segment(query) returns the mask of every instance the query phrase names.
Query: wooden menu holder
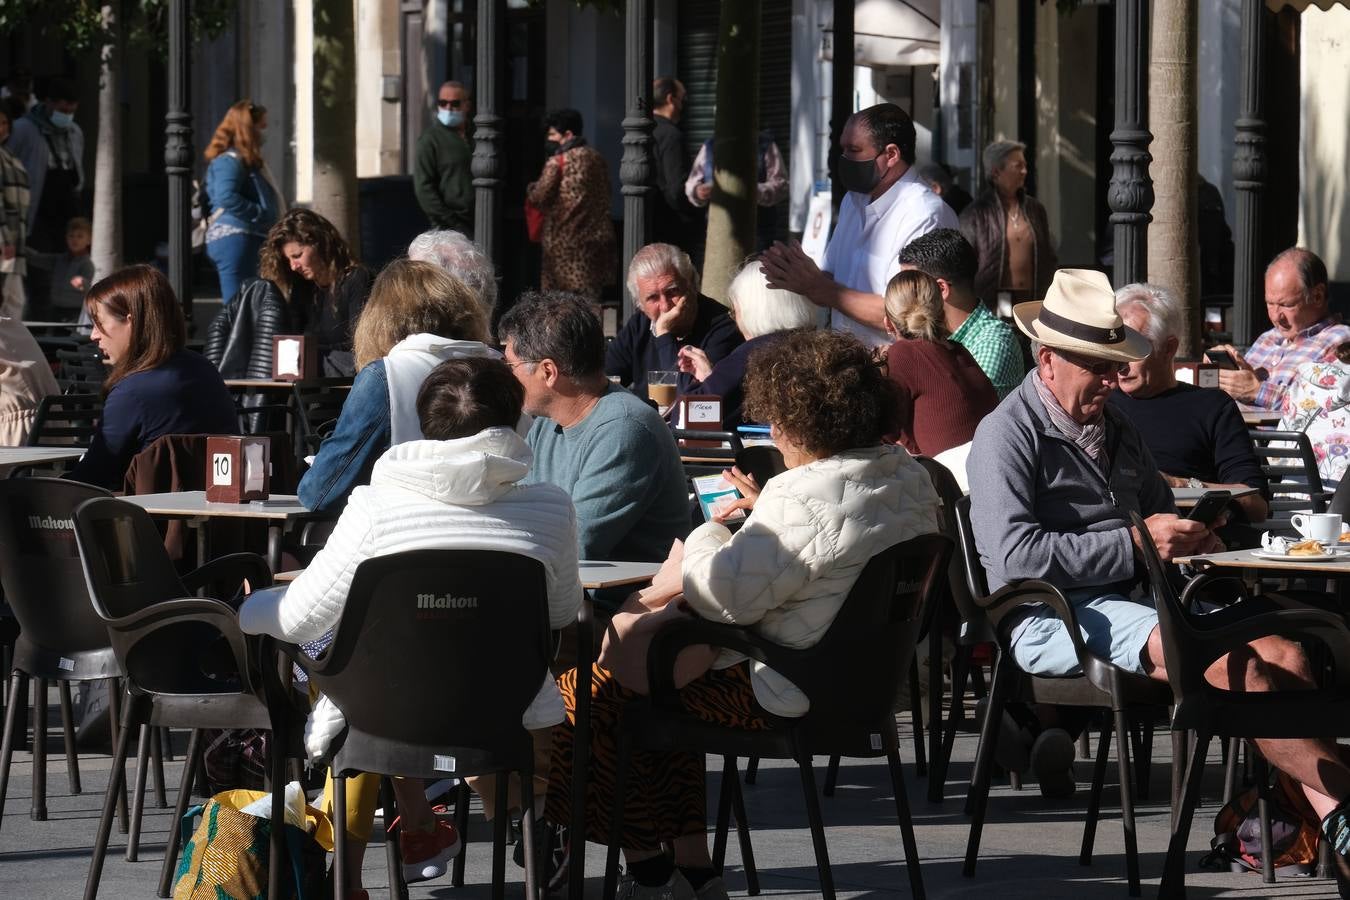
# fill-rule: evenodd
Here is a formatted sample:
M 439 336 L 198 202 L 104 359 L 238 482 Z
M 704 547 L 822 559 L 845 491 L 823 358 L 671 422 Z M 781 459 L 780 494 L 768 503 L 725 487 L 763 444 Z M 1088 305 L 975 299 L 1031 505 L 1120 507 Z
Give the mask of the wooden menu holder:
M 249 436 L 210 436 L 207 440 L 206 463 L 206 498 L 208 502 L 240 503 L 268 499 L 270 487 L 270 438 Z
M 722 431 L 723 405 L 721 397 L 708 395 L 688 395 L 677 398 L 674 419 L 676 428 L 699 431 Z M 723 443 L 719 440 L 701 440 L 685 439 L 680 442 L 681 446 L 689 448 L 720 448 Z
M 279 335 L 273 335 L 273 364 L 272 379 L 278 381 L 295 381 L 317 377 L 319 372 L 317 343 L 312 337 L 305 335 Z

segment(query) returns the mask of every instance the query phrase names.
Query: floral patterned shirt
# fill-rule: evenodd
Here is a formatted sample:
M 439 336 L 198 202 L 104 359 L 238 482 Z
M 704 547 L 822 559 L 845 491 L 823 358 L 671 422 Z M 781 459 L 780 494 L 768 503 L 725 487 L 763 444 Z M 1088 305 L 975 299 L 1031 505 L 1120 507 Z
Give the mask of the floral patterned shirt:
M 1305 432 L 1308 436 L 1318 462 L 1319 473 L 1325 483 L 1335 484 L 1343 478 L 1350 463 L 1350 365 L 1334 361 L 1307 363 L 1298 367 L 1292 380 L 1282 394 L 1280 430 Z

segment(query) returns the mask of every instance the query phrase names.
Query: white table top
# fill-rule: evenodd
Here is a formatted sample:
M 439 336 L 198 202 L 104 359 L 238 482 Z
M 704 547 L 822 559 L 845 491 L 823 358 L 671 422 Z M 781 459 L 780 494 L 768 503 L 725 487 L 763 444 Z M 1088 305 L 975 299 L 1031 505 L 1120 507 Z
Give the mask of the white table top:
M 1328 576 L 1339 576 L 1350 575 L 1350 554 L 1340 555 L 1333 559 L 1294 558 L 1290 559 L 1270 559 L 1253 556 L 1253 550 L 1240 550 L 1173 558 L 1173 563 L 1188 564 L 1199 570 L 1212 567 L 1254 570 L 1277 570 L 1313 573 Z
M 300 503 L 295 495 L 272 494 L 269 500 L 260 502 L 230 503 L 207 502 L 204 491 L 188 491 L 124 496 L 122 499 L 141 507 L 152 515 L 189 517 L 251 518 L 255 519 L 284 520 L 315 515 Z
M 250 378 L 229 378 L 223 380 L 225 385 L 229 388 L 279 389 L 291 390 L 294 382 L 281 380 Z
M 64 460 L 78 459 L 83 456 L 87 448 L 75 446 L 67 447 L 7 447 L 0 447 L 0 465 L 25 465 L 45 463 Z
M 1244 423 L 1250 426 L 1270 425 L 1277 424 L 1281 419 L 1281 414 L 1277 411 L 1257 408 L 1242 404 L 1238 404 Z
M 579 562 L 580 575 L 583 587 L 591 590 L 637 584 L 650 580 L 660 568 L 660 564 L 652 563 L 613 561 L 592 561 L 588 560 Z M 292 570 L 274 574 L 274 579 L 278 584 L 289 583 L 299 576 L 303 570 Z
M 1195 506 L 1204 494 L 1213 490 L 1227 490 L 1223 488 L 1201 488 L 1177 487 L 1172 489 L 1175 504 L 1180 509 L 1187 509 Z M 1257 493 L 1257 488 L 1248 487 L 1231 490 L 1231 497 L 1235 498 Z

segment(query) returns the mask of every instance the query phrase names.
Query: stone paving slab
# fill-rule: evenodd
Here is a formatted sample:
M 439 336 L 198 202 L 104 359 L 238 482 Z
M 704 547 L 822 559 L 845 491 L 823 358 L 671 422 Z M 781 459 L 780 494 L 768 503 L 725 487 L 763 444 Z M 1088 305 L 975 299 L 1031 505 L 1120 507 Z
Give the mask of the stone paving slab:
M 1079 761 L 1080 792 L 1074 799 L 1044 801 L 1033 784 L 1018 792 L 1003 784 L 993 790 L 976 877 L 966 880 L 960 870 L 970 825 L 961 810 L 975 745 L 973 734 L 958 737 L 946 802 L 939 806 L 924 800 L 926 783 L 905 764 L 927 895 L 934 898 L 1126 900 L 1123 841 L 1111 766 L 1092 866 L 1078 865 L 1089 766 Z M 80 898 L 109 765 L 108 757 L 89 753 L 80 759 L 84 794 L 69 796 L 58 730 L 49 739 L 49 821 L 30 822 L 31 755 L 16 752 L 0 837 L 0 898 Z M 910 896 L 884 761 L 845 761 L 835 797 L 821 799 L 838 896 L 858 898 Z M 744 789 L 762 892 L 768 898 L 803 898 L 820 896 L 796 768 L 768 761 L 761 764 L 757 783 Z M 1205 792 L 1210 802 L 1198 812 L 1190 843 L 1188 886 L 1191 898 L 1335 898 L 1334 882 L 1309 878 L 1264 885 L 1258 876 L 1197 871 L 1195 863 L 1209 843 L 1219 772 L 1216 752 L 1209 767 L 1216 783 Z M 126 838 L 115 830 L 99 897 L 115 899 L 153 897 L 171 811 L 156 809 L 148 796 L 139 863 L 128 863 L 121 857 Z M 1167 840 L 1167 735 L 1156 740 L 1152 799 L 1139 804 L 1138 828 L 1145 897 L 1155 896 Z M 412 898 L 489 898 L 490 827 L 476 814 L 471 829 L 465 888 L 453 889 L 448 877 L 411 887 Z M 387 896 L 383 846 L 372 843 L 363 872 L 373 898 Z M 744 896 L 745 880 L 735 836 L 729 841 L 727 881 L 733 896 Z M 588 846 L 588 898 L 600 897 L 604 847 Z M 522 897 L 521 872 L 508 862 L 508 896 Z M 710 757 L 709 795 L 715 803 L 721 761 Z M 167 770 L 171 803 L 181 765 L 169 762 Z M 823 781 L 824 759 L 817 759 L 817 780 Z M 912 744 L 902 739 L 902 753 L 908 761 Z M 909 737 L 906 716 L 901 737 Z

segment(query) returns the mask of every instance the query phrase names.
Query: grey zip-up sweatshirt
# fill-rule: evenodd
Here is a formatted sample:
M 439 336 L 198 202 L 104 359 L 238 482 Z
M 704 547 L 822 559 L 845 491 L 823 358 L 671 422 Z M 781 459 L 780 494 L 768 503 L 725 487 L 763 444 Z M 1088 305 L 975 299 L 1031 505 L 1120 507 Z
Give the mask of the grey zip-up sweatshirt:
M 991 591 L 1017 580 L 1039 578 L 1063 590 L 1112 584 L 1135 579 L 1135 552 L 1129 529 L 1129 511 L 1137 511 L 1146 518 L 1157 513 L 1176 512 L 1172 494 L 1136 429 L 1109 406 L 1105 410 L 1110 471 L 1108 479 L 1096 462 L 1054 427 L 1035 388 L 1035 370 L 977 427 L 967 465 L 971 502 L 971 524 Z

